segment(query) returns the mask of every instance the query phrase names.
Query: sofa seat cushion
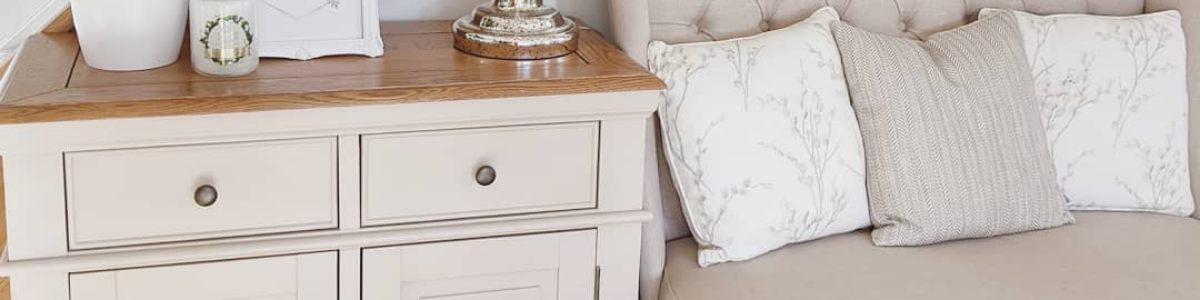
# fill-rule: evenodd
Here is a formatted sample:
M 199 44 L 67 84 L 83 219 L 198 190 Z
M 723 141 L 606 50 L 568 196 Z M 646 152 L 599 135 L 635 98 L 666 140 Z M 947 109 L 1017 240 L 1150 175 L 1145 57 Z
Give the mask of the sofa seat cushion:
M 984 239 L 958 241 L 913 248 L 886 248 L 872 246 L 870 232 L 863 230 L 789 246 L 750 261 L 724 264 L 702 269 L 696 264 L 696 245 L 689 237 L 668 243 L 666 268 L 661 293 L 662 300 L 756 300 L 851 299 L 855 300 L 1022 299 L 1096 300 L 1113 299 L 1200 299 L 1200 220 L 1155 214 L 1111 212 L 1076 212 L 1077 224 L 1055 229 Z

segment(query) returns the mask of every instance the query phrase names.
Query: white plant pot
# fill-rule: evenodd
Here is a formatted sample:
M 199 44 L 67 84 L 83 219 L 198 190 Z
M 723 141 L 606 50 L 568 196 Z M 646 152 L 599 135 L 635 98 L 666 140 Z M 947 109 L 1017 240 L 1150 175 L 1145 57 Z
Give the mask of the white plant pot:
M 76 30 L 86 63 L 93 68 L 114 71 L 127 71 L 152 69 L 168 65 L 178 60 L 188 16 L 188 0 L 70 0 Z

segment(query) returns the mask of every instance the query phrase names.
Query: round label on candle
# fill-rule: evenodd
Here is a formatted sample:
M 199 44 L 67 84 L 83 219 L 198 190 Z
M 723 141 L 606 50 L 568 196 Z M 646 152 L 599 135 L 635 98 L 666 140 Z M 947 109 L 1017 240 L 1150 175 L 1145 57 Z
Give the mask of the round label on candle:
M 239 15 L 224 15 L 205 21 L 203 34 L 199 41 L 204 46 L 204 58 L 222 66 L 226 66 L 234 64 L 249 56 L 254 38 L 249 20 Z

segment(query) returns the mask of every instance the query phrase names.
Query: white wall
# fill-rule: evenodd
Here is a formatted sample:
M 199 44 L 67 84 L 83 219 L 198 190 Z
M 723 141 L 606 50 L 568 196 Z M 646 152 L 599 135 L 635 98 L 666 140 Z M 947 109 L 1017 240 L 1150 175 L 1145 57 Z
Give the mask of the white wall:
M 472 11 L 474 7 L 484 2 L 486 0 L 379 0 L 381 19 L 388 20 L 444 19 L 456 19 Z M 566 15 L 577 17 L 589 26 L 607 34 L 609 27 L 607 0 L 544 0 L 546 4 L 558 8 Z
M 7 50 L 12 50 L 25 36 L 35 33 L 54 18 L 65 6 L 68 0 L 0 0 L 0 57 L 4 56 Z M 470 12 L 473 7 L 485 0 L 378 0 L 380 5 L 380 14 L 382 20 L 449 19 L 455 19 Z M 547 4 L 560 8 L 565 14 L 578 17 L 588 25 L 607 34 L 609 26 L 607 0 L 545 0 Z

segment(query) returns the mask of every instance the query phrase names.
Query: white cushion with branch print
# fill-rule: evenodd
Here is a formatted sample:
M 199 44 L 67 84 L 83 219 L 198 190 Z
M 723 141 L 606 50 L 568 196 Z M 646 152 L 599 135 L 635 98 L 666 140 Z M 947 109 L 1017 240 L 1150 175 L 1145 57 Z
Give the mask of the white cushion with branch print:
M 1188 94 L 1186 78 L 1186 44 L 1179 11 L 1168 11 L 1144 15 L 1121 17 L 1082 15 L 1063 15 L 1041 16 L 1016 11 L 1035 79 L 1035 91 L 1043 106 L 1043 119 L 1050 147 L 1069 208 L 1075 210 L 1106 210 L 1155 212 L 1183 216 L 1192 214 L 1194 207 L 1188 164 Z M 1002 12 L 998 10 L 984 10 L 983 15 Z
M 650 70 L 668 84 L 660 114 L 669 163 L 690 227 L 700 247 L 699 265 L 750 259 L 788 244 L 851 231 L 869 226 L 861 136 L 845 85 L 840 56 L 829 27 L 839 16 L 831 7 L 815 12 L 809 19 L 786 28 L 746 38 L 723 41 L 670 45 L 657 41 L 650 46 Z

